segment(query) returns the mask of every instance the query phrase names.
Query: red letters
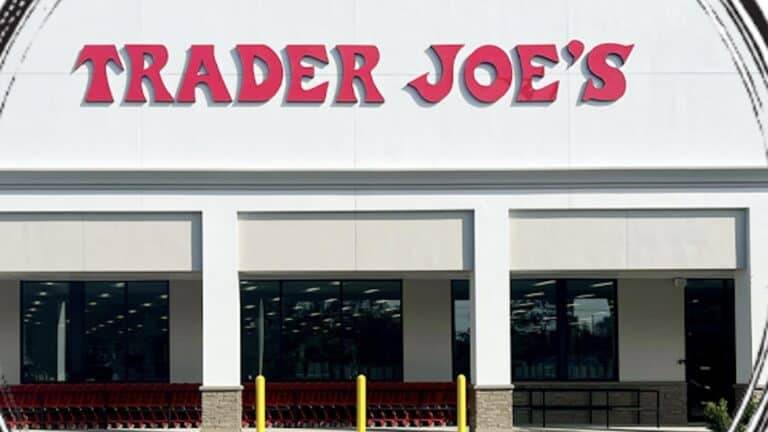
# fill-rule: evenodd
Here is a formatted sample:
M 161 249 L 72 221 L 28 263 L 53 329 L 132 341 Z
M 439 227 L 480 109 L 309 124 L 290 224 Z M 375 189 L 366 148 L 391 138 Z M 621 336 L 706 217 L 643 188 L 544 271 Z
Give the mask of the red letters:
M 623 45 L 611 43 L 607 43 L 596 46 L 587 56 L 587 66 L 594 77 L 587 81 L 583 96 L 581 101 L 596 101 L 609 102 L 616 101 L 624 95 L 626 90 L 626 80 L 624 75 L 619 69 L 612 66 L 607 63 L 607 58 L 612 55 L 619 56 L 623 66 L 635 45 Z M 598 88 L 595 84 L 595 77 L 603 82 L 602 87 Z
M 177 95 L 177 102 L 186 103 L 191 103 L 195 102 L 195 90 L 198 84 L 205 84 L 208 86 L 212 101 L 219 103 L 230 103 L 232 99 L 220 72 L 215 58 L 213 45 L 192 45 L 189 54 L 188 64 L 182 79 Z M 205 71 L 201 74 L 201 69 Z
M 238 102 L 266 102 L 276 95 L 282 83 L 284 74 L 282 64 L 279 57 L 272 49 L 265 45 L 238 45 L 237 50 L 240 62 L 242 73 L 242 78 L 240 91 L 238 97 Z M 266 75 L 261 84 L 256 83 L 254 68 L 254 59 L 262 61 L 266 69 Z
M 444 99 L 452 90 L 454 77 L 454 68 L 455 60 L 459 51 L 464 45 L 433 45 L 429 48 L 437 56 L 442 73 L 438 81 L 434 84 L 429 83 L 428 79 L 428 72 L 411 81 L 407 85 L 411 87 L 418 93 L 421 98 L 430 103 L 437 103 Z
M 363 84 L 365 92 L 365 103 L 383 103 L 384 99 L 376 86 L 372 75 L 372 71 L 378 63 L 380 56 L 378 48 L 371 45 L 337 45 L 336 49 L 340 57 L 342 70 L 341 75 L 341 80 L 337 97 L 335 102 L 342 103 L 357 103 L 353 83 L 356 78 Z M 356 69 L 356 59 L 359 55 L 362 60 L 362 64 L 360 68 Z
M 519 45 L 516 49 L 519 58 L 521 74 L 519 91 L 516 100 L 519 102 L 555 102 L 559 88 L 559 82 L 552 83 L 540 89 L 533 88 L 533 79 L 544 77 L 545 69 L 543 66 L 534 66 L 531 62 L 535 57 L 540 57 L 555 63 L 559 61 L 556 45 Z
M 143 84 L 148 86 L 153 102 L 195 103 L 197 86 L 205 84 L 214 103 L 232 103 L 232 94 L 220 71 L 213 45 L 192 45 L 189 50 L 187 65 L 183 71 L 175 100 L 166 87 L 161 74 L 169 59 L 167 48 L 162 45 L 125 45 L 122 62 L 116 45 L 84 45 L 75 64 L 75 71 L 89 61 L 91 75 L 84 99 L 88 103 L 114 103 L 109 83 L 108 67 L 111 63 L 123 71 L 123 61 L 128 62 L 126 90 L 122 100 L 129 103 L 146 103 Z M 325 103 L 330 83 L 325 80 L 307 89 L 305 82 L 315 77 L 316 69 L 330 63 L 325 45 L 287 45 L 285 49 L 286 65 L 274 50 L 266 45 L 236 45 L 236 65 L 240 67 L 238 102 L 261 103 L 271 101 L 281 88 L 287 73 L 285 103 Z M 518 91 L 513 97 L 516 102 L 555 102 L 560 88 L 558 80 L 538 88 L 533 83 L 545 76 L 546 69 L 542 62 L 560 63 L 558 46 L 552 44 L 518 45 L 512 53 L 494 45 L 484 45 L 477 48 L 464 60 L 461 78 L 469 98 L 485 104 L 497 103 L 512 88 L 514 65 L 520 68 Z M 581 101 L 615 102 L 626 93 L 627 79 L 621 70 L 635 46 L 610 43 L 597 45 L 581 60 L 585 45 L 575 38 L 563 47 L 564 69 L 579 63 L 587 66 L 590 75 L 584 84 Z M 365 103 L 384 103 L 385 99 L 375 83 L 374 71 L 380 60 L 380 50 L 374 45 L 342 45 L 336 45 L 338 67 L 336 103 L 346 104 Z M 424 101 L 431 104 L 443 101 L 453 89 L 457 58 L 463 44 L 433 45 L 429 48 L 436 58 L 435 83 L 429 82 L 429 73 L 422 74 L 406 84 Z M 491 83 L 481 83 L 476 77 L 476 71 L 485 65 L 493 69 Z M 264 78 L 258 83 L 255 70 L 257 61 L 264 68 Z M 363 97 L 356 95 L 356 82 L 362 85 Z M 618 59 L 617 65 L 607 61 L 612 55 Z
M 320 103 L 324 102 L 327 92 L 328 86 L 328 82 L 324 82 L 312 88 L 308 89 L 303 88 L 302 84 L 304 78 L 313 78 L 315 74 L 315 70 L 314 66 L 306 66 L 301 63 L 304 58 L 310 58 L 318 61 L 324 64 L 328 63 L 327 53 L 324 45 L 287 45 L 286 50 L 290 67 L 290 82 L 286 102 L 315 103 Z
M 116 47 L 113 45 L 85 45 L 81 51 L 75 66 L 75 70 L 88 61 L 92 62 L 92 73 L 91 78 L 85 98 L 85 102 L 92 103 L 112 103 L 114 100 L 110 89 L 106 70 L 109 62 L 114 62 L 123 71 L 123 65 L 118 54 Z
M 149 80 L 150 87 L 154 92 L 154 101 L 159 102 L 169 103 L 174 101 L 173 96 L 169 93 L 162 80 L 160 72 L 167 63 L 168 59 L 168 53 L 166 47 L 162 45 L 126 45 L 125 48 L 130 61 L 129 83 L 125 98 L 125 102 L 138 103 L 145 103 L 146 101 L 142 86 L 142 82 L 145 77 Z M 145 67 L 145 56 L 150 58 L 150 64 Z
M 492 103 L 498 101 L 509 89 L 511 85 L 513 72 L 509 56 L 501 48 L 491 45 L 487 45 L 477 48 L 467 59 L 464 68 L 464 78 L 466 87 L 469 93 L 480 102 L 487 103 Z M 495 76 L 492 82 L 486 86 L 478 83 L 475 77 L 475 70 L 482 64 L 487 64 L 492 66 L 495 70 Z

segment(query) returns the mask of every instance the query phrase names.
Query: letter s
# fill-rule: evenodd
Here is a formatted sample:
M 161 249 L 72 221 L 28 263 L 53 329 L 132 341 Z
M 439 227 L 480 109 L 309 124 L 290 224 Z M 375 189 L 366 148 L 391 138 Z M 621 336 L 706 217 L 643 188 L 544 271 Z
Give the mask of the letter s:
M 607 63 L 607 58 L 612 55 L 618 56 L 621 61 L 621 67 L 625 64 L 635 45 L 624 45 L 613 43 L 606 43 L 597 46 L 591 50 L 587 57 L 587 66 L 592 76 L 587 82 L 582 97 L 583 102 L 591 101 L 612 102 L 618 100 L 625 94 L 626 88 L 626 79 L 623 73 L 618 68 Z M 604 84 L 598 88 L 595 83 L 598 79 Z

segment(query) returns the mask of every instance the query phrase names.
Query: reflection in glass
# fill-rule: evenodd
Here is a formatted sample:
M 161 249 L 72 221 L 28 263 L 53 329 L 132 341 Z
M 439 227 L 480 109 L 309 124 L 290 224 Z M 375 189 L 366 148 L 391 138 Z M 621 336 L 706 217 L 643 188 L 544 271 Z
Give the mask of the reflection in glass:
M 241 286 L 241 318 L 242 376 L 244 380 L 251 382 L 260 374 L 270 377 L 278 376 L 280 372 L 279 352 L 280 330 L 280 297 L 279 282 L 275 281 L 254 282 L 242 281 Z
M 263 373 L 270 381 L 326 381 L 354 379 L 359 373 L 365 373 L 371 380 L 402 380 L 402 317 L 400 281 L 321 281 L 313 280 L 255 281 L 243 280 L 241 284 L 242 356 L 242 380 L 251 381 L 258 373 L 263 354 Z
M 94 282 L 85 283 L 85 307 L 83 316 L 85 357 L 84 362 L 85 381 L 100 382 L 121 381 L 125 379 L 122 338 L 123 321 L 116 319 L 116 312 L 123 310 L 125 300 L 124 289 L 124 283 Z
M 454 330 L 453 349 L 453 375 L 464 374 L 471 383 L 470 366 L 470 335 L 471 309 L 469 290 L 470 288 L 468 280 L 452 280 L 453 314 L 454 319 L 453 326 Z
M 578 380 L 601 380 L 610 379 L 614 376 L 615 360 L 615 344 L 614 285 L 613 281 L 595 280 L 567 280 L 566 285 L 566 309 L 568 325 L 568 378 Z
M 342 380 L 342 351 L 340 335 L 341 325 L 339 290 L 339 283 L 326 281 L 285 281 L 282 288 L 282 341 L 284 370 L 283 375 L 286 380 Z
M 68 327 L 68 312 L 69 284 L 54 282 L 23 282 L 21 311 L 22 319 L 23 351 L 22 378 L 24 382 L 64 382 L 68 380 L 66 365 L 66 358 Z
M 23 382 L 115 382 L 120 381 L 143 382 L 167 382 L 169 375 L 168 282 L 138 282 L 22 282 L 23 341 Z
M 513 379 L 522 380 L 549 380 L 557 378 L 558 366 L 557 309 L 556 297 L 557 289 L 556 280 L 513 280 L 511 284 L 511 301 L 512 347 Z
M 371 380 L 397 380 L 402 376 L 402 335 L 401 296 L 399 284 L 388 281 L 356 281 L 343 283 L 343 299 L 342 314 L 344 361 L 343 379 L 352 379 L 359 374 L 364 374 Z
M 123 320 L 119 320 L 119 313 L 115 322 L 124 321 L 124 337 L 119 338 L 124 345 L 125 380 L 150 382 L 165 381 L 169 375 L 169 336 L 168 319 L 169 299 L 167 284 L 163 282 L 127 282 L 125 312 Z

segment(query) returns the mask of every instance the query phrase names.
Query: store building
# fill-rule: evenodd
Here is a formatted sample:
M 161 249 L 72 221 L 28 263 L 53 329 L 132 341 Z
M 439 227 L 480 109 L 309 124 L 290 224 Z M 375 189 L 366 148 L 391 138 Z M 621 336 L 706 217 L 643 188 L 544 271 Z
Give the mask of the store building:
M 0 84 L 0 290 L 0 367 L 6 383 L 79 382 L 161 382 L 202 384 L 204 430 L 239 430 L 241 386 L 260 371 L 275 381 L 338 381 L 364 373 L 373 381 L 452 381 L 458 372 L 471 376 L 474 426 L 480 430 L 507 429 L 513 422 L 513 397 L 532 387 L 658 390 L 663 424 L 677 425 L 700 419 L 703 401 L 736 398 L 748 380 L 766 315 L 768 274 L 768 179 L 760 67 L 735 54 L 761 48 L 737 37 L 720 37 L 736 24 L 712 18 L 721 11 L 696 1 L 420 1 L 358 2 L 351 0 L 202 2 L 126 0 L 40 0 L 14 3 L 23 21 L 5 40 Z M 453 83 L 434 75 L 439 62 Z M 525 410 L 514 412 L 515 421 L 525 421 Z

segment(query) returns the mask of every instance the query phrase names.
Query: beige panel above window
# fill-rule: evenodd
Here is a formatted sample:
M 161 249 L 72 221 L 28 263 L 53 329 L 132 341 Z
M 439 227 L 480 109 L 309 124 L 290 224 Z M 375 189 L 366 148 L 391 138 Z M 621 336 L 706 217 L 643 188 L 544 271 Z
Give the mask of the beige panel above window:
M 58 213 L 38 214 L 0 214 L 0 235 L 4 240 L 0 245 L 0 272 L 120 272 L 153 271 L 176 272 L 197 271 L 201 270 L 200 251 L 200 217 L 194 214 L 114 213 Z
M 375 212 L 371 213 L 299 213 L 243 214 L 240 218 L 240 270 L 257 272 L 284 271 L 407 271 L 466 270 L 471 268 L 471 214 L 459 212 Z
M 510 212 L 510 267 L 511 271 L 576 270 L 714 269 L 723 270 L 743 268 L 745 260 L 745 212 L 740 210 L 667 210 L 619 211 L 546 211 Z

